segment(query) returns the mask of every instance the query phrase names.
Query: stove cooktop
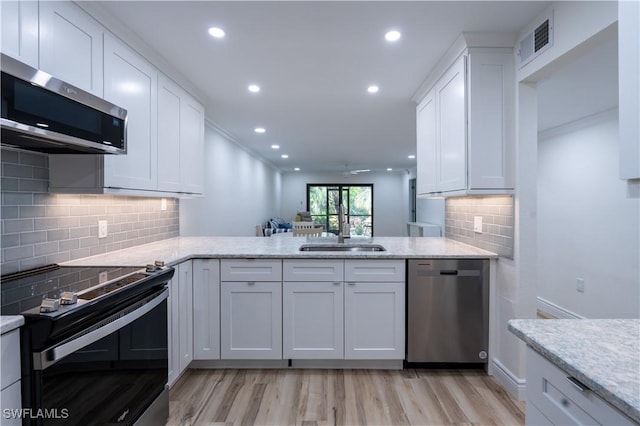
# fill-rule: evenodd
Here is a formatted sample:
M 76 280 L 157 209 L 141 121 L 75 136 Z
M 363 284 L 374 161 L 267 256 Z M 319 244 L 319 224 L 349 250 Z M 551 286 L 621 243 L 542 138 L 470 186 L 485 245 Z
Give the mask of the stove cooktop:
M 43 313 L 40 307 L 45 299 L 52 308 L 55 303 L 56 312 L 64 312 L 89 301 L 100 297 L 146 278 L 149 274 L 145 273 L 145 267 L 74 267 L 51 265 L 46 267 L 20 273 L 3 276 L 0 285 L 2 300 L 1 315 L 34 314 Z M 67 305 L 63 303 L 73 303 Z

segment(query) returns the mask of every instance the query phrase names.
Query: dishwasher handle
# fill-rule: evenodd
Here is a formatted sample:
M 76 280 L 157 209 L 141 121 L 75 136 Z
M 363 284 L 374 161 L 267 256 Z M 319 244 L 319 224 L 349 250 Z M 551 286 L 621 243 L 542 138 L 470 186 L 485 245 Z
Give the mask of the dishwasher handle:
M 458 275 L 458 270 L 440 270 L 440 275 Z

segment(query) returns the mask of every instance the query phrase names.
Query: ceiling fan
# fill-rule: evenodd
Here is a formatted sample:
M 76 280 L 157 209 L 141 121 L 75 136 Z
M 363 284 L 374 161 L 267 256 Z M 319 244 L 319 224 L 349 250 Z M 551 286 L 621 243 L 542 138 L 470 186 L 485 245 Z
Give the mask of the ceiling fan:
M 348 164 L 345 164 L 345 170 L 343 173 L 344 176 L 347 177 L 351 175 L 357 175 L 361 173 L 366 173 L 372 171 L 369 169 L 363 169 L 349 170 L 348 168 Z

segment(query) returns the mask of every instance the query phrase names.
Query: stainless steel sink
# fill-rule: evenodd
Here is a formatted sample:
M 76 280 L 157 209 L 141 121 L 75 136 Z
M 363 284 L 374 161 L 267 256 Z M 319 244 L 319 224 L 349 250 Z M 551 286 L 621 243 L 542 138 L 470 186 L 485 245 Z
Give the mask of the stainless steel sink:
M 378 244 L 342 244 L 338 243 L 336 244 L 305 244 L 300 247 L 299 251 L 316 251 L 325 252 L 329 251 L 348 252 L 376 252 L 385 251 L 384 247 Z

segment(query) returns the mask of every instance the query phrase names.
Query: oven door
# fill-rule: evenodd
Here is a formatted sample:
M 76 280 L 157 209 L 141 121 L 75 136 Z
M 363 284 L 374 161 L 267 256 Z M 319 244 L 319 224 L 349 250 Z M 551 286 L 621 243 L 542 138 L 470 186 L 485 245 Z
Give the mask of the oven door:
M 147 297 L 77 335 L 43 351 L 33 354 L 34 367 L 32 396 L 35 400 L 27 424 L 126 425 L 147 423 L 164 424 L 168 416 L 168 401 L 167 380 L 168 368 L 167 323 L 167 289 L 163 288 L 160 292 Z

